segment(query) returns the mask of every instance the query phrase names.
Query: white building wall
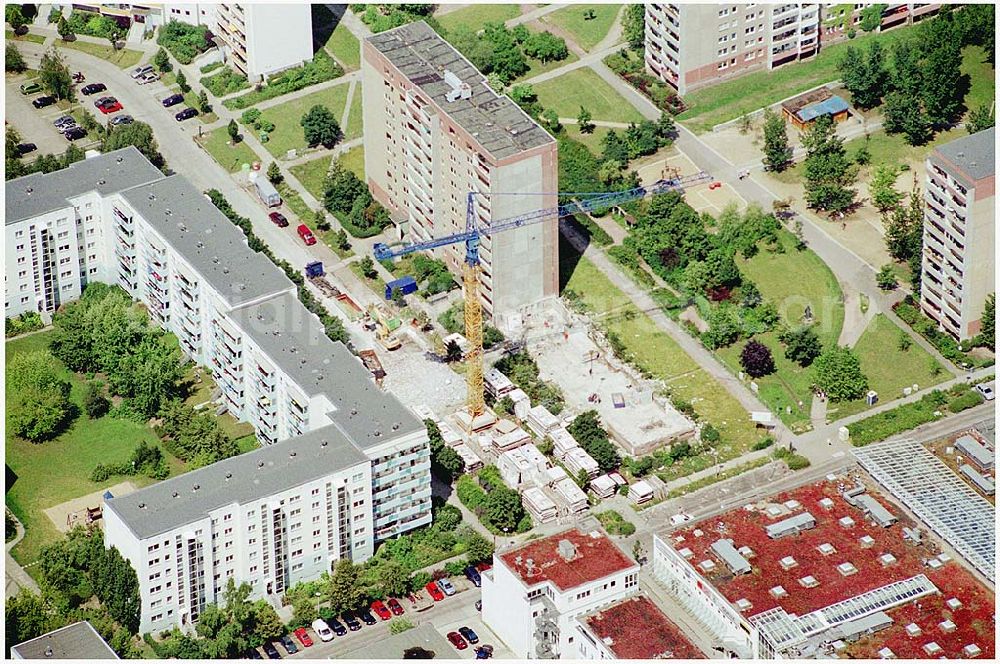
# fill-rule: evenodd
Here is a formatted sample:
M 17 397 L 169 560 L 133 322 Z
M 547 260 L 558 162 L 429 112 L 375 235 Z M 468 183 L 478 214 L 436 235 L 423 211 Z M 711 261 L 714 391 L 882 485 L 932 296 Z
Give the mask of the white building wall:
M 193 25 L 204 25 L 214 30 L 216 19 L 216 3 L 163 3 L 162 8 L 162 22 L 175 20 Z
M 216 23 L 217 33 L 226 43 L 226 60 L 247 76 L 251 82 L 257 82 L 283 70 L 300 65 L 313 57 L 312 38 L 311 5 L 303 3 L 227 3 L 218 5 Z

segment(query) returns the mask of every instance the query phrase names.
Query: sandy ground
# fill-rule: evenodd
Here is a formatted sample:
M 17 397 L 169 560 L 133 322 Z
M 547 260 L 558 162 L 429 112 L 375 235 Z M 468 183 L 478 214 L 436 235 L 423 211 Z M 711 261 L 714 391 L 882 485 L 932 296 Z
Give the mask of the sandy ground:
M 138 489 L 131 481 L 127 481 L 71 500 L 43 510 L 59 531 L 64 533 L 69 531 L 73 525 L 86 525 L 85 519 L 80 519 L 72 525 L 68 524 L 67 517 L 71 514 L 83 511 L 87 508 L 91 508 L 101 506 L 103 501 L 102 497 L 105 491 L 109 491 L 116 497 L 134 492 Z
M 664 177 L 666 168 L 676 168 L 681 176 L 696 174 L 699 170 L 688 157 L 676 149 L 671 149 L 664 154 L 660 153 L 640 162 L 636 169 L 642 183 L 648 185 Z M 686 190 L 685 199 L 690 205 L 700 212 L 706 211 L 716 217 L 730 202 L 742 206 L 746 203 L 734 189 L 727 184 L 713 190 L 706 183 Z

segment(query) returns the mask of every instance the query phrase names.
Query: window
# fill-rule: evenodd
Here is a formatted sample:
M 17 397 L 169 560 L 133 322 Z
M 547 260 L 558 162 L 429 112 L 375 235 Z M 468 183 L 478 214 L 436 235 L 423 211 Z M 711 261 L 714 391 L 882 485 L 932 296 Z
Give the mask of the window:
M 16 247 L 17 251 L 19 252 L 24 250 L 25 245 L 23 244 L 18 244 Z
M 637 584 L 637 574 L 630 574 L 626 576 L 625 581 L 624 587 L 627 589 L 633 587 Z
M 23 237 L 24 230 L 20 230 L 15 232 L 15 238 L 18 238 Z

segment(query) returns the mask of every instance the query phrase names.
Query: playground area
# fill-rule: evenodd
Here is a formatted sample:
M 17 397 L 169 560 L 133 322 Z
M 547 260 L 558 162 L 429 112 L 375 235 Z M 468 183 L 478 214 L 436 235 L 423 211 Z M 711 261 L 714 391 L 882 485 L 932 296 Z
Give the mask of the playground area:
M 99 524 L 102 518 L 101 509 L 104 495 L 109 493 L 116 498 L 133 492 L 138 488 L 130 481 L 125 481 L 103 490 L 98 491 L 67 501 L 44 510 L 45 514 L 49 518 L 60 533 L 65 533 L 77 526 L 87 526 L 95 522 Z
M 689 158 L 677 149 L 672 149 L 663 156 L 664 151 L 637 163 L 635 168 L 643 185 L 648 185 L 666 177 L 682 177 L 695 174 L 700 171 Z M 729 184 L 721 183 L 714 188 L 710 182 L 691 187 L 684 192 L 685 200 L 699 212 L 706 212 L 717 217 L 727 205 L 734 202 L 737 206 L 744 207 L 745 201 Z

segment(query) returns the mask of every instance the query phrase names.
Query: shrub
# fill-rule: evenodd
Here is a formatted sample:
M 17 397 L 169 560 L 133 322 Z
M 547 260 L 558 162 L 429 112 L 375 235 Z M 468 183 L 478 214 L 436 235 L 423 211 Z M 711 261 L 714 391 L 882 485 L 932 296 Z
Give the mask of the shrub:
M 214 95 L 220 97 L 240 91 L 249 87 L 249 81 L 243 76 L 228 68 L 226 68 L 216 74 L 201 78 L 200 83 Z
M 389 632 L 392 634 L 398 634 L 414 628 L 414 624 L 405 618 L 399 617 L 394 617 L 389 624 Z
M 119 31 L 117 23 L 112 18 L 94 13 L 75 9 L 67 20 L 67 26 L 73 34 L 84 35 L 107 39 Z
M 90 419 L 95 419 L 99 418 L 107 413 L 110 408 L 110 400 L 104 395 L 103 385 L 95 381 L 87 382 L 87 387 L 83 399 L 84 409 Z
M 773 445 L 775 441 L 772 436 L 768 436 L 754 443 L 751 449 L 754 451 L 757 451 L 765 449 Z
M 225 100 L 222 104 L 232 110 L 243 109 L 266 100 L 290 93 L 312 85 L 337 78 L 343 75 L 343 70 L 324 50 L 319 50 L 314 55 L 312 60 L 298 67 L 284 71 L 270 80 L 267 85 L 259 87 L 250 93 L 231 99 Z
M 9 338 L 41 329 L 45 326 L 40 315 L 36 312 L 25 312 L 16 317 L 5 319 L 5 336 Z
M 976 406 L 984 402 L 984 398 L 977 392 L 973 391 L 969 391 L 964 394 L 950 400 L 947 405 L 948 409 L 953 413 L 957 413 Z
M 221 62 L 216 62 L 205 65 L 200 68 L 201 73 L 207 74 L 225 65 Z
M 189 64 L 201 53 L 206 51 L 209 47 L 207 26 L 196 26 L 172 20 L 159 28 L 159 35 L 157 39 L 157 43 L 167 48 L 176 59 L 182 64 Z

